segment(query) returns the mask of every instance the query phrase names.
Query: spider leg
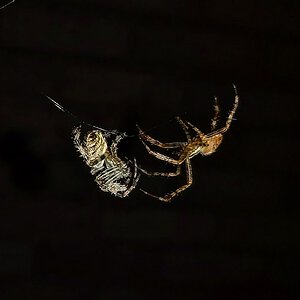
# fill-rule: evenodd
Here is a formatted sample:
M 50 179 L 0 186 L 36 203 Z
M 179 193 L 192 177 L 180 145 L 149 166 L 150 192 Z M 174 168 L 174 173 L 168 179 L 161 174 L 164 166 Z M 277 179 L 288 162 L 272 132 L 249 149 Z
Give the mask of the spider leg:
M 187 121 L 185 121 L 187 125 L 188 124 L 201 138 L 204 138 L 205 136 L 206 135 L 195 126 L 189 122 Z
M 148 171 L 139 167 L 138 168 L 140 171 L 149 176 L 157 176 L 170 177 L 174 177 L 180 175 L 181 171 L 180 165 L 177 165 L 176 170 L 175 172 L 154 172 Z
M 211 131 L 215 130 L 219 119 L 220 112 L 220 108 L 218 104 L 218 100 L 217 97 L 214 97 L 214 116 L 211 121 Z
M 123 193 L 121 197 L 125 197 L 136 187 L 138 180 L 139 182 L 140 174 L 138 174 L 137 169 L 138 171 L 138 167 L 136 163 L 136 159 L 134 157 L 134 172 L 132 178 L 132 182 L 128 189 Z
M 75 127 L 72 132 L 72 137 L 74 144 L 75 148 L 79 151 L 84 160 L 87 161 L 88 159 L 86 152 L 83 145 L 82 144 L 80 139 L 81 129 L 81 125 L 79 125 Z
M 235 93 L 235 98 L 232 110 L 230 112 L 225 125 L 225 130 L 229 130 L 228 129 L 230 126 L 233 119 L 233 117 L 237 109 L 239 101 L 239 95 L 238 97 L 236 86 L 233 84 L 234 89 Z
M 216 135 L 218 133 L 222 133 L 222 134 L 226 132 L 229 128 L 233 119 L 233 117 L 237 109 L 239 101 L 239 95 L 237 94 L 237 90 L 235 85 L 233 83 L 233 85 L 235 92 L 235 98 L 234 102 L 233 107 L 230 112 L 226 121 L 225 126 L 220 129 L 217 130 L 207 135 L 208 136 Z
M 111 153 L 113 157 L 117 157 L 118 159 L 118 155 L 117 153 L 118 149 L 118 145 L 122 139 L 127 135 L 123 133 L 123 134 L 118 135 L 112 143 L 110 147 Z
M 191 141 L 190 135 L 188 131 L 189 127 L 187 126 L 189 126 L 199 135 L 200 135 L 201 138 L 205 136 L 204 133 L 203 133 L 195 126 L 189 122 L 188 121 L 184 121 L 178 117 L 176 117 L 177 120 L 184 130 L 189 142 Z
M 164 161 L 168 162 L 175 165 L 179 165 L 183 162 L 185 158 L 181 158 L 177 160 L 173 158 L 167 156 L 155 151 L 151 150 L 149 146 L 142 140 L 141 140 L 146 149 L 150 155 L 152 155 L 158 159 Z
M 164 143 L 157 140 L 144 133 L 141 128 L 137 125 L 136 125 L 139 132 L 139 136 L 142 140 L 143 141 L 147 141 L 152 144 L 161 148 L 166 148 L 164 149 L 172 148 L 176 148 L 181 147 L 185 145 L 185 142 L 178 142 Z
M 173 192 L 169 193 L 164 196 L 156 196 L 144 190 L 140 189 L 141 191 L 147 195 L 165 202 L 170 202 L 172 199 L 173 198 L 186 189 L 191 185 L 193 181 L 192 174 L 192 169 L 191 164 L 189 159 L 187 158 L 185 161 L 186 169 L 187 183 L 183 185 L 177 189 Z
M 191 141 L 191 137 L 189 131 L 188 132 L 189 128 L 188 127 L 181 118 L 177 116 L 176 119 L 179 124 L 180 124 L 184 131 L 188 141 L 189 142 Z

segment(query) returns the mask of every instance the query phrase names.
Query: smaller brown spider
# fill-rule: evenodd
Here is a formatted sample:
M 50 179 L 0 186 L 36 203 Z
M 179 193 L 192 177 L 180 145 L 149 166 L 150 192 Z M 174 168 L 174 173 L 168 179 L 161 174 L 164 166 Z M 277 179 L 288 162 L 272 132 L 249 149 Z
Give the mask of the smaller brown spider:
M 176 171 L 167 173 L 159 172 L 150 172 L 144 169 L 138 168 L 144 173 L 151 176 L 163 176 L 167 177 L 178 176 L 181 172 L 181 165 L 185 162 L 187 181 L 187 183 L 178 188 L 174 191 L 163 196 L 156 196 L 146 191 L 141 189 L 141 191 L 148 195 L 158 199 L 162 201 L 169 202 L 181 192 L 188 188 L 192 183 L 192 173 L 191 158 L 199 154 L 206 156 L 215 152 L 221 143 L 223 138 L 223 134 L 229 129 L 239 102 L 239 96 L 238 96 L 236 87 L 234 84 L 235 98 L 232 110 L 230 112 L 224 127 L 217 129 L 216 128 L 218 121 L 220 111 L 216 96 L 214 99 L 215 101 L 214 110 L 215 114 L 211 122 L 211 133 L 205 134 L 192 124 L 177 117 L 177 121 L 183 129 L 187 138 L 187 142 L 179 142 L 163 143 L 151 137 L 143 132 L 137 124 L 137 126 L 139 133 L 139 137 L 149 154 L 152 155 L 160 160 L 165 161 L 173 165 L 177 166 Z M 179 149 L 176 152 L 178 158 L 173 158 L 152 150 L 150 148 L 146 143 L 147 142 L 161 148 L 168 149 L 175 148 Z M 196 135 L 191 137 L 190 132 L 191 128 Z

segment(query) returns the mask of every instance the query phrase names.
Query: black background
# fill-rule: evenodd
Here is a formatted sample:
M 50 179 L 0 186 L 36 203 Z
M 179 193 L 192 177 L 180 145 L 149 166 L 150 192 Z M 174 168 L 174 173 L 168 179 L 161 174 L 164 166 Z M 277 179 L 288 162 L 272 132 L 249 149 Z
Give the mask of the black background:
M 286 299 L 296 299 L 299 252 L 299 219 L 296 183 L 298 171 L 299 140 L 297 132 L 299 109 L 298 87 L 299 81 L 299 3 L 295 0 L 266 2 L 262 1 L 131 0 L 94 0 L 18 1 L 0 11 L 0 100 L 0 283 L 1 299 Z M 182 131 L 173 119 L 177 114 L 190 121 L 206 133 L 209 129 L 214 94 L 219 97 L 224 122 L 234 99 L 232 82 L 236 83 L 240 97 L 240 104 L 234 121 L 217 153 L 209 157 L 196 156 L 192 161 L 194 184 L 169 205 L 148 197 L 136 189 L 128 198 L 120 199 L 99 190 L 85 165 L 74 150 L 69 136 L 75 121 L 54 107 L 42 94 L 47 94 L 83 119 L 108 129 L 116 129 L 136 134 L 135 123 L 139 124 L 153 136 L 165 141 L 185 140 Z M 119 155 L 135 156 L 148 169 L 169 170 L 170 166 L 152 159 L 134 136 L 123 143 Z M 141 178 L 138 186 L 161 196 L 185 181 L 184 174 L 178 178 Z

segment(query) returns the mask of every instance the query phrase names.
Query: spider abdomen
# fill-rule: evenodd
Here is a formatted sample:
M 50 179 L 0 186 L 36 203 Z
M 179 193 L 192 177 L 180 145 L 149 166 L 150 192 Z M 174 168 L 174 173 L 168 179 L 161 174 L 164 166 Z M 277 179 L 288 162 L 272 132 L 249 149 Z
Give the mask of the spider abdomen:
M 104 160 L 101 167 L 96 166 L 91 169 L 91 173 L 96 176 L 95 181 L 99 186 L 101 190 L 106 192 L 110 192 L 115 195 L 118 195 L 126 191 L 127 187 L 130 183 L 131 176 L 131 172 L 130 168 L 126 165 L 112 164 L 108 161 Z
M 87 159 L 86 163 L 91 167 L 99 162 L 106 152 L 107 150 L 107 144 L 105 139 L 101 132 L 98 130 L 94 130 L 87 134 L 87 135 L 84 146 L 86 155 L 88 159 Z

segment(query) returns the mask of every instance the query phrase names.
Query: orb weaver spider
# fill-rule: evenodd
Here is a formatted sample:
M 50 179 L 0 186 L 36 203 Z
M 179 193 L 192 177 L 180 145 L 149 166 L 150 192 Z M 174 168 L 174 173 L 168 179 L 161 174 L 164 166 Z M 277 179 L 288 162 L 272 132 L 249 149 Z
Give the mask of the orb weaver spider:
M 131 191 L 135 188 L 140 176 L 137 171 L 137 166 L 135 158 L 132 165 L 122 160 L 118 155 L 118 144 L 123 138 L 127 136 L 126 133 L 120 133 L 116 131 L 98 130 L 100 129 L 89 131 L 82 140 L 81 137 L 81 125 L 77 125 L 72 132 L 72 137 L 75 147 L 78 151 L 85 162 L 90 168 L 90 173 L 95 176 L 95 181 L 103 192 L 109 192 L 114 195 L 122 198 L 128 196 Z M 112 139 L 111 144 L 108 144 L 108 139 Z
M 118 145 L 123 138 L 128 137 L 126 133 L 115 130 L 107 130 L 83 121 L 72 130 L 72 139 L 75 147 L 80 154 L 87 166 L 90 167 L 90 173 L 95 177 L 95 181 L 101 190 L 105 192 L 109 192 L 113 195 L 122 198 L 128 196 L 135 187 L 140 177 L 140 176 L 135 158 L 133 161 L 125 161 L 118 156 Z M 74 120 L 79 118 L 67 110 L 49 96 L 45 95 L 56 107 L 65 113 L 69 114 Z M 82 135 L 82 124 L 85 124 L 94 129 L 89 131 L 84 135 Z
M 234 84 L 233 86 L 235 93 L 235 98 L 233 106 L 229 114 L 224 127 L 216 129 L 218 122 L 220 110 L 216 96 L 214 99 L 215 102 L 214 107 L 214 116 L 211 121 L 211 132 L 205 134 L 188 121 L 183 121 L 180 117 L 176 117 L 177 121 L 182 128 L 186 136 L 187 140 L 186 142 L 174 142 L 164 143 L 157 140 L 148 135 L 137 125 L 137 128 L 139 132 L 139 137 L 149 154 L 160 160 L 164 161 L 176 166 L 176 171 L 167 173 L 161 172 L 151 172 L 141 168 L 139 168 L 144 174 L 151 176 L 160 176 L 171 177 L 180 175 L 181 171 L 181 166 L 184 162 L 186 170 L 187 182 L 174 191 L 162 196 L 156 196 L 140 188 L 141 191 L 150 196 L 169 203 L 173 198 L 186 189 L 191 186 L 193 181 L 192 174 L 191 158 L 192 158 L 198 154 L 205 156 L 209 155 L 215 152 L 220 145 L 222 141 L 224 133 L 229 129 L 239 103 L 239 96 L 238 96 L 236 87 Z M 146 142 L 163 149 L 176 149 L 177 158 L 173 158 L 152 150 L 146 143 Z M 196 135 L 192 138 L 189 130 L 192 130 Z

